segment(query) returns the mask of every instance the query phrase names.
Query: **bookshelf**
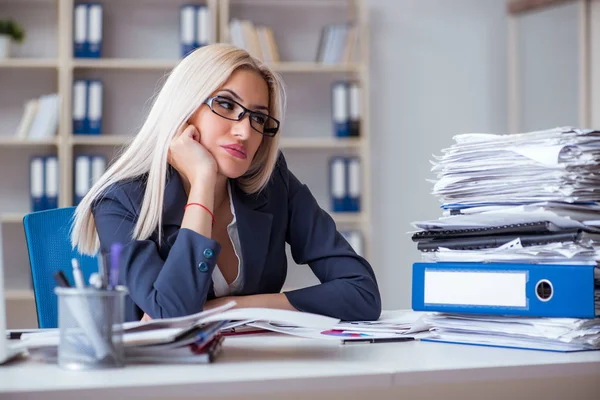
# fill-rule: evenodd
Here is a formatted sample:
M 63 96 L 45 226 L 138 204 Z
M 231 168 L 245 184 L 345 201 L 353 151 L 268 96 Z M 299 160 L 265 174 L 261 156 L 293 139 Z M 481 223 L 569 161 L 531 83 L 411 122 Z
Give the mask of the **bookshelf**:
M 0 196 L 0 223 L 3 230 L 4 266 L 10 328 L 28 328 L 35 319 L 30 279 L 29 265 L 21 219 L 29 210 L 29 158 L 33 155 L 56 154 L 60 163 L 59 207 L 71 206 L 73 199 L 73 162 L 78 153 L 103 154 L 109 162 L 130 140 L 142 123 L 150 105 L 148 101 L 160 86 L 164 75 L 179 61 L 179 7 L 184 4 L 205 4 L 210 8 L 211 42 L 228 42 L 228 20 L 233 17 L 248 18 L 273 27 L 282 60 L 270 66 L 283 76 L 288 93 L 288 109 L 280 143 L 292 171 L 309 186 L 322 207 L 329 210 L 328 161 L 331 155 L 359 155 L 361 160 L 361 213 L 330 213 L 340 229 L 357 229 L 362 232 L 364 254 L 369 257 L 371 232 L 370 147 L 368 92 L 368 38 L 366 0 L 335 0 L 313 1 L 283 0 L 202 0 L 191 2 L 184 0 L 100 0 L 103 7 L 103 53 L 100 59 L 79 59 L 73 57 L 73 18 L 74 0 L 8 0 L 2 7 L 3 13 L 21 23 L 27 32 L 26 41 L 14 50 L 12 59 L 0 60 L 0 77 L 11 79 L 0 79 L 13 95 L 0 98 L 0 114 L 4 127 L 0 132 L 0 163 L 5 171 L 9 164 L 13 174 L 0 176 L 3 192 Z M 97 136 L 72 134 L 72 82 L 77 79 L 101 79 L 104 84 L 103 115 L 103 133 Z M 15 134 L 26 100 L 53 92 L 61 95 L 61 109 L 57 137 L 41 140 L 17 139 Z M 358 81 L 362 90 L 360 136 L 352 138 L 333 137 L 331 115 L 331 83 L 343 79 Z M 323 25 L 355 21 L 358 27 L 360 44 L 355 61 L 327 65 L 314 61 Z M 290 287 L 297 287 L 304 277 L 295 276 L 290 264 Z

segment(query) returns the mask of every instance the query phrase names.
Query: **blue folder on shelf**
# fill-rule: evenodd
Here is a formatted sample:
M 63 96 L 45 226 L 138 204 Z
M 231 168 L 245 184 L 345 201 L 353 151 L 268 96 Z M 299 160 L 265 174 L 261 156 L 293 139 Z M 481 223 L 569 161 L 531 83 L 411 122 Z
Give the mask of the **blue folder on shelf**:
M 418 311 L 539 317 L 593 318 L 598 315 L 596 297 L 600 290 L 595 287 L 595 275 L 598 271 L 595 265 L 565 265 L 506 263 L 442 262 L 438 263 L 414 263 L 412 282 L 412 309 Z

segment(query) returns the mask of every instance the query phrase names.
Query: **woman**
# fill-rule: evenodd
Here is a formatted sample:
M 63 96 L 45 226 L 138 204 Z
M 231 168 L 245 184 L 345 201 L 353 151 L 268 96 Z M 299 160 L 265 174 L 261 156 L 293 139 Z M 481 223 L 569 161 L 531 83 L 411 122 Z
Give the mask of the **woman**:
M 126 308 L 126 320 L 183 316 L 220 305 L 234 298 L 238 307 L 262 307 L 304 311 L 349 320 L 373 320 L 379 317 L 381 309 L 380 296 L 373 270 L 366 260 L 357 255 L 338 232 L 332 218 L 320 208 L 308 188 L 291 173 L 278 149 L 278 134 L 285 104 L 285 95 L 280 78 L 259 61 L 234 46 L 218 44 L 197 49 L 178 64 L 167 79 L 141 129 L 130 145 L 91 189 L 76 210 L 71 242 L 84 254 L 109 253 L 113 243 L 122 243 L 120 280 L 131 292 Z M 287 271 L 285 242 L 289 242 L 295 262 L 309 265 L 322 284 L 280 294 Z

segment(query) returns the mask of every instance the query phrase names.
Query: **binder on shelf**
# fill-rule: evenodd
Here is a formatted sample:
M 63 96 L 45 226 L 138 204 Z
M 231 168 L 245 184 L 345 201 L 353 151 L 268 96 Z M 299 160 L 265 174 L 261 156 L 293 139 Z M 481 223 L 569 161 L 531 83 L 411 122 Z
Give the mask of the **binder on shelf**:
M 88 4 L 88 48 L 87 57 L 94 58 L 101 58 L 102 56 L 103 28 L 102 30 L 103 12 L 103 8 L 102 4 L 95 3 L 93 4 Z
M 91 156 L 90 184 L 90 187 L 94 185 L 100 178 L 104 173 L 106 169 L 106 158 L 103 156 L 97 155 L 95 156 Z
M 92 169 L 90 156 L 86 155 L 78 155 L 75 160 L 75 166 L 74 171 L 75 175 L 74 180 L 74 204 L 78 205 L 83 198 L 87 193 L 91 187 L 91 169 Z
M 354 137 L 360 137 L 361 117 L 361 104 L 360 100 L 361 94 L 360 87 L 358 82 L 353 81 L 349 83 L 349 101 L 349 136 Z
M 33 156 L 30 160 L 30 189 L 31 211 L 34 212 L 41 211 L 45 209 L 44 180 L 44 156 Z
M 347 186 L 346 175 L 346 171 L 347 167 L 345 157 L 332 157 L 329 164 L 330 172 L 330 181 L 329 183 L 330 189 L 331 202 L 332 212 L 342 212 L 346 211 Z
M 30 130 L 33 122 L 37 114 L 39 107 L 39 98 L 28 100 L 25 104 L 23 114 L 21 120 L 17 129 L 16 136 L 18 139 L 25 140 L 29 135 Z
M 76 58 L 83 58 L 87 56 L 88 50 L 88 4 L 74 4 L 73 29 L 73 56 Z
M 598 315 L 597 308 L 594 275 L 597 270 L 595 265 L 571 265 L 507 263 L 448 262 L 439 263 L 414 263 L 412 282 L 412 309 L 417 311 L 540 317 L 575 318 L 594 318 Z
M 33 140 L 40 139 L 46 139 L 55 136 L 58 127 L 60 108 L 60 96 L 56 93 L 51 94 L 40 96 L 37 112 L 31 124 L 31 127 L 28 133 L 29 138 Z
M 332 84 L 332 117 L 334 136 L 339 137 L 349 137 L 350 135 L 349 97 L 349 86 L 347 81 L 337 81 Z
M 44 181 L 45 205 L 44 209 L 53 209 L 58 208 L 59 178 L 59 167 L 58 160 L 57 156 L 46 156 L 45 159 Z
M 345 212 L 359 212 L 361 207 L 361 182 L 360 161 L 360 157 L 348 157 L 346 161 L 347 186 Z
M 196 6 L 187 4 L 180 7 L 180 34 L 181 52 L 181 56 L 185 57 L 195 49 L 196 33 Z
M 73 133 L 78 134 L 83 134 L 87 133 L 87 108 L 88 88 L 88 84 L 86 80 L 76 80 L 73 84 L 73 100 L 72 109 L 73 129 Z
M 209 10 L 208 6 L 204 5 L 200 5 L 195 8 L 196 23 L 196 27 L 194 47 L 197 48 L 210 44 L 211 38 L 211 30 L 209 14 Z
M 97 135 L 101 134 L 102 130 L 103 102 L 103 83 L 99 80 L 90 80 L 88 83 L 87 117 L 87 134 Z

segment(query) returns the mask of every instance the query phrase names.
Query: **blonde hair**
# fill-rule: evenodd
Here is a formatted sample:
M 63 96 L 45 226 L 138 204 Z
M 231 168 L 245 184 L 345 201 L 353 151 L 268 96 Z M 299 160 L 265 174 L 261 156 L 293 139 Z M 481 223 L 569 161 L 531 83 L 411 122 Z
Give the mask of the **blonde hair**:
M 265 79 L 269 90 L 269 114 L 282 122 L 285 106 L 285 91 L 281 78 L 260 61 L 250 56 L 246 51 L 227 44 L 214 44 L 197 49 L 181 61 L 170 73 L 154 102 L 142 127 L 129 145 L 94 185 L 76 208 L 71 235 L 71 244 L 83 254 L 93 255 L 97 253 L 100 245 L 92 210 L 92 206 L 108 187 L 118 182 L 148 174 L 141 210 L 132 235 L 133 240 L 146 240 L 158 227 L 160 240 L 162 233 L 162 213 L 168 164 L 167 159 L 170 142 L 177 131 L 185 123 L 210 95 L 224 84 L 237 68 L 246 68 L 257 72 Z M 278 134 L 274 137 L 263 140 L 247 172 L 236 180 L 245 193 L 257 193 L 266 186 L 274 169 L 278 154 Z

